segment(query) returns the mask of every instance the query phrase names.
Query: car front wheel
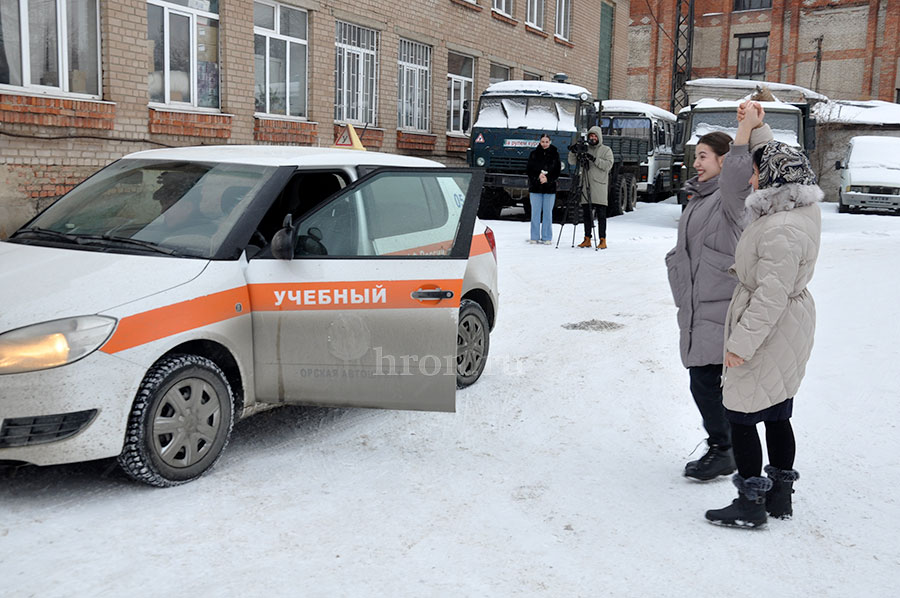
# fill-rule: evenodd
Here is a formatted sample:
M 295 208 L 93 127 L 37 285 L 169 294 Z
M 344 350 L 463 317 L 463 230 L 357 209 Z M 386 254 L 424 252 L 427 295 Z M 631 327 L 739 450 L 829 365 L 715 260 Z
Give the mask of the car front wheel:
M 485 367 L 489 349 L 489 325 L 484 311 L 478 303 L 465 298 L 460 305 L 457 342 L 457 388 L 465 388 L 477 381 L 483 372 Z
M 133 479 L 158 487 L 175 486 L 198 478 L 216 462 L 228 442 L 233 423 L 234 402 L 230 387 L 221 369 L 209 359 L 194 355 L 173 355 L 159 360 L 146 374 L 140 386 L 129 417 L 124 447 L 118 459 L 120 466 Z

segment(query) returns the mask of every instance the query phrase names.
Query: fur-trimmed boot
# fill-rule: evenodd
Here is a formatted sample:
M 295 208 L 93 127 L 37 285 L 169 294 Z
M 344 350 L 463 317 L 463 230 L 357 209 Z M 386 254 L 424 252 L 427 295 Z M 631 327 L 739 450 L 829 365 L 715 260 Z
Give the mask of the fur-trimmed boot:
M 735 474 L 732 479 L 738 490 L 738 498 L 732 501 L 730 506 L 720 509 L 707 511 L 705 516 L 711 523 L 724 526 L 750 529 L 763 527 L 767 523 L 766 505 L 766 494 L 772 487 L 773 482 L 769 478 L 757 477 L 744 478 L 739 474 Z
M 799 473 L 794 469 L 782 470 L 770 465 L 766 465 L 764 470 L 768 477 L 773 482 L 772 489 L 766 494 L 766 511 L 773 517 L 781 519 L 790 519 L 792 516 L 792 503 L 793 483 L 799 479 Z
M 583 242 L 578 245 L 577 246 L 577 247 L 584 248 L 588 248 L 592 247 L 592 241 L 591 237 L 585 236 Z

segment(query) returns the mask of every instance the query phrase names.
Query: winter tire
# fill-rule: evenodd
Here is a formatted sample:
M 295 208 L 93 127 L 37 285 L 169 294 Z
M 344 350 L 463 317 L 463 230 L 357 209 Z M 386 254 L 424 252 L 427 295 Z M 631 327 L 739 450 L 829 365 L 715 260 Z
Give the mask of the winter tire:
M 489 350 L 489 325 L 485 313 L 479 304 L 473 300 L 463 299 L 460 305 L 457 341 L 457 388 L 465 388 L 476 382 L 484 371 Z
M 849 207 L 843 203 L 842 198 L 843 197 L 839 194 L 838 208 L 838 212 L 841 213 L 848 213 L 849 211 Z
M 630 212 L 634 210 L 637 199 L 637 186 L 635 176 L 627 174 L 626 179 L 627 198 L 626 200 L 625 211 Z
M 157 487 L 175 486 L 198 478 L 216 462 L 227 444 L 233 424 L 234 401 L 230 387 L 221 369 L 209 359 L 194 355 L 173 355 L 159 360 L 146 374 L 139 388 L 129 416 L 124 447 L 118 461 L 125 473 L 135 480 Z

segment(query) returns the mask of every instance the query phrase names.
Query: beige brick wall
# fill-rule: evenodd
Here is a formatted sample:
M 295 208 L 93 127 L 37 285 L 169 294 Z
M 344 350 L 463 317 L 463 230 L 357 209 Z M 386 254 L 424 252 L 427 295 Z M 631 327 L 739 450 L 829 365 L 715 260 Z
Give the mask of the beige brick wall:
M 227 0 L 220 2 L 219 41 L 221 117 L 148 108 L 147 82 L 151 64 L 150 45 L 147 39 L 147 4 L 145 0 L 108 0 L 101 3 L 102 100 L 94 102 L 104 114 L 75 114 L 59 100 L 40 99 L 40 108 L 18 106 L 19 98 L 35 94 L 26 90 L 0 90 L 0 239 L 83 178 L 126 153 L 155 147 L 223 143 L 289 142 L 328 146 L 334 141 L 334 34 L 336 19 L 379 30 L 378 126 L 363 139 L 384 151 L 397 151 L 397 49 L 401 37 L 432 45 L 431 130 L 428 136 L 405 136 L 402 151 L 456 164 L 463 160 L 457 139 L 454 152 L 447 153 L 446 116 L 446 72 L 448 48 L 476 57 L 475 97 L 487 86 L 491 61 L 510 66 L 512 78 L 521 78 L 524 71 L 540 74 L 547 81 L 557 72 L 567 72 L 570 81 L 596 91 L 600 2 L 605 1 L 616 7 L 616 22 L 611 86 L 614 98 L 627 95 L 629 0 L 572 0 L 572 29 L 569 41 L 554 39 L 556 1 L 546 0 L 543 32 L 525 26 L 526 0 L 516 0 L 511 19 L 492 14 L 490 0 L 427 0 L 411 2 L 388 0 L 283 0 L 284 4 L 308 10 L 308 118 L 299 122 L 254 117 L 253 0 Z

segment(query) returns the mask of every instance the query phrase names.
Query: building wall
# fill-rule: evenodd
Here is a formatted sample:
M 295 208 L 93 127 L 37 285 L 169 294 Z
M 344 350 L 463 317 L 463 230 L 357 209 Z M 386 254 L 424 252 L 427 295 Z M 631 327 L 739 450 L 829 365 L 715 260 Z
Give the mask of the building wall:
M 816 38 L 822 35 L 822 53 L 818 76 L 820 92 L 836 99 L 878 99 L 895 102 L 900 85 L 900 0 L 794 0 L 774 1 L 770 10 L 733 11 L 734 0 L 695 0 L 695 11 L 692 77 L 735 77 L 737 68 L 737 35 L 749 33 L 770 33 L 765 78 L 770 81 L 795 84 L 811 88 L 816 87 Z M 627 97 L 636 100 L 647 100 L 668 109 L 671 91 L 670 84 L 675 31 L 677 0 L 649 0 L 631 3 Z
M 331 146 L 338 129 L 334 120 L 334 32 L 337 19 L 379 31 L 378 123 L 361 134 L 363 143 L 370 149 L 418 155 L 461 165 L 468 139 L 446 134 L 447 54 L 450 49 L 476 58 L 475 97 L 489 84 L 490 62 L 507 65 L 512 78 L 521 78 L 526 70 L 550 80 L 556 72 L 567 72 L 570 81 L 594 91 L 597 87 L 600 2 L 615 6 L 614 48 L 612 54 L 611 95 L 623 98 L 627 84 L 629 0 L 573 0 L 572 29 L 569 41 L 554 37 L 556 1 L 545 0 L 545 24 L 542 31 L 525 25 L 527 1 L 515 0 L 511 18 L 492 12 L 490 0 L 425 0 L 405 3 L 388 0 L 285 0 L 281 3 L 308 10 L 308 119 L 259 118 L 254 115 L 253 0 L 224 0 L 219 3 L 220 110 L 216 114 L 149 108 L 147 75 L 150 70 L 150 45 L 147 39 L 147 4 L 145 0 L 109 0 L 100 3 L 102 100 L 80 100 L 3 86 L 0 95 L 0 239 L 9 233 L 94 171 L 129 152 L 158 147 L 206 144 L 273 143 Z M 424 135 L 397 131 L 397 52 L 401 37 L 432 46 L 430 131 Z

